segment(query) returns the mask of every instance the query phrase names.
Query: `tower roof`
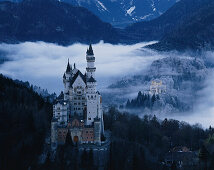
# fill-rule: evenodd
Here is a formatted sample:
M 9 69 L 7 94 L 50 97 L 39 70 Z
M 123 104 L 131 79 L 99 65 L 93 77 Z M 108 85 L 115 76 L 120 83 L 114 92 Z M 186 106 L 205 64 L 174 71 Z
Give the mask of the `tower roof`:
M 87 55 L 94 55 L 91 43 L 89 46 L 89 49 L 87 49 L 87 53 L 86 51 Z
M 69 58 L 68 61 L 68 65 L 67 63 L 66 73 L 68 73 L 72 70 L 71 69 L 69 62 Z

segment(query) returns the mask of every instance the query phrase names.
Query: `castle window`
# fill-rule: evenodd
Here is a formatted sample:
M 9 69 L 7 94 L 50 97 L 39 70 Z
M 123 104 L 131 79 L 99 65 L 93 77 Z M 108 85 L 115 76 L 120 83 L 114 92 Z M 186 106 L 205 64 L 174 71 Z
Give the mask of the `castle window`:
M 80 110 L 80 108 L 77 109 Z
M 88 120 L 91 120 L 91 118 L 88 118 Z
M 88 131 L 85 132 L 88 133 Z
M 74 103 L 74 105 L 77 105 L 77 103 Z

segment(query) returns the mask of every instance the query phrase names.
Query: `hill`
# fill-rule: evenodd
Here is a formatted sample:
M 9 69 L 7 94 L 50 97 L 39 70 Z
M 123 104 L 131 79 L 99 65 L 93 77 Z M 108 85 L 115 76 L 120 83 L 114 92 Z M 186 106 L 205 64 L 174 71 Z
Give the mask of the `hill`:
M 194 14 L 198 12 L 198 10 L 202 8 L 211 2 L 211 0 L 182 0 L 180 1 L 174 5 L 162 15 L 159 17 L 153 20 L 146 22 L 139 22 L 134 24 L 130 26 L 125 29 L 129 34 L 130 36 L 135 38 L 137 42 L 138 41 L 144 41 L 159 40 L 165 36 L 165 35 L 169 34 L 174 30 L 179 27 L 187 20 L 193 16 Z
M 59 1 L 68 3 L 74 6 L 83 7 L 87 9 L 99 17 L 102 21 L 110 23 L 115 26 L 127 26 L 127 24 L 131 24 L 132 23 L 141 21 L 154 19 L 162 14 L 173 5 L 176 1 L 177 0 L 167 0 L 169 1 L 163 0 L 115 0 L 114 1 L 108 0 L 59 0 Z M 20 2 L 23 0 L 9 0 L 7 1 L 16 2 Z M 6 1 L 4 0 L 0 0 L 0 2 L 2 1 Z
M 0 116 L 1 114 L 0 123 L 0 169 L 27 169 L 35 163 L 37 162 L 38 155 L 41 153 L 45 137 L 50 127 L 51 111 L 52 108 L 50 104 L 45 102 L 41 96 L 34 92 L 32 88 L 28 88 L 23 84 L 17 83 L 14 81 L 1 75 L 0 76 Z
M 214 1 L 209 1 L 211 2 L 207 4 L 198 10 L 198 12 L 196 13 L 181 25 L 181 26 L 174 30 L 169 34 L 163 37 L 159 43 L 150 46 L 150 47 L 155 49 L 164 51 L 175 50 L 180 50 L 178 51 L 187 50 L 210 50 L 214 49 L 214 37 L 213 39 L 214 33 Z
M 56 43 L 60 44 L 65 45 L 71 44 L 76 42 L 85 43 L 94 43 L 103 40 L 110 43 L 119 42 L 119 37 L 116 29 L 113 28 L 110 24 L 102 22 L 100 19 L 86 9 L 81 7 L 75 7 L 65 3 L 60 2 L 56 0 L 25 0 L 20 3 L 4 2 L 0 2 L 0 33 L 0 42 L 12 43 L 28 41 L 42 41 Z

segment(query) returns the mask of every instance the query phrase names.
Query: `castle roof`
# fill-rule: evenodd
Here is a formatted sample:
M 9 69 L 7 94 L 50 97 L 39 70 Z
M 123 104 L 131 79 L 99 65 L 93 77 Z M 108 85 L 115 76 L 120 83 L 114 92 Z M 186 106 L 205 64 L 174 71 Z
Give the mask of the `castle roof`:
M 86 76 L 84 75 L 78 70 L 75 75 L 74 75 L 70 81 L 70 86 L 72 86 L 75 81 L 76 80 L 78 76 L 80 76 L 84 82 L 85 84 L 86 82 Z
M 86 51 L 87 55 L 94 55 L 91 43 L 89 46 L 89 49 L 87 49 L 87 53 Z
M 63 100 L 64 98 L 64 93 L 61 91 L 60 95 L 57 97 L 57 100 Z
M 87 82 L 96 82 L 96 80 L 91 76 L 88 80 Z
M 69 62 L 69 58 L 68 61 L 68 65 L 67 63 L 66 73 L 68 73 L 72 70 L 71 69 Z

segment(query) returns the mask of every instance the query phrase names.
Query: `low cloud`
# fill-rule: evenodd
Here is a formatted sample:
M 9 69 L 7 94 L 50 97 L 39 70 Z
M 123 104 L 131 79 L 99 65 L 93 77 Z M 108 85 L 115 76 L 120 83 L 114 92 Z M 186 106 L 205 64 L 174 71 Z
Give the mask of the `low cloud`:
M 81 44 L 75 44 L 67 47 L 61 46 L 55 44 L 40 42 L 24 42 L 26 43 L 14 44 L 0 44 L 0 51 L 2 51 L 10 61 L 6 62 L 0 66 L 0 72 L 14 79 L 19 79 L 24 81 L 28 81 L 33 84 L 49 90 L 51 92 L 58 92 L 63 89 L 62 76 L 66 68 L 68 58 L 70 59 L 70 63 L 76 63 L 77 68 L 81 70 L 84 74 L 85 70 L 86 64 L 85 52 L 88 47 L 89 46 Z M 141 70 L 147 68 L 149 64 L 153 61 L 162 57 L 156 53 L 150 50 L 139 50 L 144 46 L 149 43 L 141 43 L 133 45 L 116 45 L 106 44 L 101 42 L 93 45 L 96 61 L 95 65 L 97 66 L 96 76 L 99 82 L 99 88 L 105 86 L 118 77 L 129 75 L 133 75 Z
M 12 78 L 30 82 L 30 83 L 41 87 L 48 90 L 50 92 L 55 92 L 59 93 L 63 89 L 62 76 L 66 68 L 68 57 L 73 65 L 74 61 L 78 69 L 80 69 L 84 74 L 86 65 L 85 53 L 88 46 L 81 44 L 76 44 L 66 47 L 54 44 L 41 42 L 24 42 L 26 43 L 14 44 L 0 44 L 0 53 L 10 60 L 0 65 L 0 73 L 1 73 Z M 93 47 L 96 59 L 96 66 L 97 68 L 96 75 L 98 82 L 98 88 L 99 90 L 109 85 L 116 80 L 120 80 L 123 76 L 131 76 L 147 70 L 151 63 L 155 60 L 169 56 L 169 54 L 160 53 L 160 54 L 151 50 L 142 48 L 144 46 L 149 44 L 147 43 L 141 43 L 133 45 L 112 45 L 101 42 L 93 45 Z M 159 118 L 172 118 L 188 122 L 192 124 L 197 123 L 201 123 L 203 127 L 214 126 L 214 72 L 211 68 L 204 84 L 205 88 L 197 93 L 198 98 L 193 110 L 193 112 L 189 113 L 167 115 L 163 115 Z M 207 57 L 207 62 L 213 64 L 214 62 L 214 52 L 209 52 L 204 54 L 204 57 Z M 183 57 L 189 57 L 187 53 Z M 172 55 L 176 56 L 178 54 L 174 53 Z M 136 92 L 140 89 L 136 89 Z

